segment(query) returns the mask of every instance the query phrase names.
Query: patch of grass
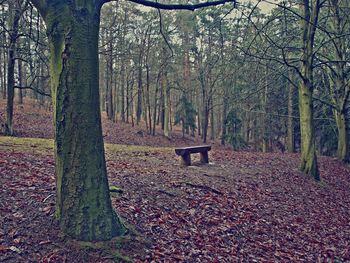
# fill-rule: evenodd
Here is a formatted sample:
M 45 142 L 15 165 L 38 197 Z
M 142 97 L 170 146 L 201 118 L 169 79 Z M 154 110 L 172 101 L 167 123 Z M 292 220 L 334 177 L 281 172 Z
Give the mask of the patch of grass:
M 171 148 L 158 147 L 144 146 L 127 145 L 113 144 L 105 144 L 105 148 L 107 152 L 133 152 L 131 153 L 140 152 L 144 153 L 149 152 L 155 152 L 153 151 L 162 152 L 167 152 L 171 151 Z
M 48 154 L 53 154 L 54 142 L 52 139 L 28 138 L 0 136 L 0 146 L 1 150 L 5 151 L 26 152 L 30 152 Z M 105 149 L 107 153 L 113 153 L 117 152 L 128 153 L 137 153 L 160 152 L 168 152 L 172 150 L 171 148 L 166 148 L 146 146 L 123 145 L 115 144 L 105 144 Z
M 30 152 L 46 154 L 52 154 L 53 152 L 53 140 L 47 139 L 32 138 L 28 138 L 10 137 L 0 136 L 0 146 L 1 150 L 5 151 L 24 152 Z

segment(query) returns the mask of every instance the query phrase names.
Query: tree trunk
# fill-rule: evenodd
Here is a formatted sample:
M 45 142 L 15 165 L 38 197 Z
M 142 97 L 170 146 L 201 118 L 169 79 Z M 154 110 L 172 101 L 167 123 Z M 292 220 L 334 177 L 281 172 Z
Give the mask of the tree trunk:
M 18 37 L 19 22 L 21 14 L 20 13 L 20 2 L 17 7 L 10 4 L 9 12 L 10 14 L 10 20 L 11 30 L 10 34 L 8 54 L 7 73 L 7 102 L 6 113 L 5 134 L 10 136 L 14 136 L 13 125 L 13 114 L 14 94 L 15 78 L 14 74 L 15 68 L 15 58 L 16 44 Z
M 350 161 L 349 150 L 349 141 L 347 127 L 346 118 L 345 114 L 341 112 L 335 111 L 335 117 L 338 133 L 338 142 L 337 155 L 338 159 L 345 162 L 349 162 Z
M 210 102 L 210 115 L 211 131 L 211 135 L 210 139 L 213 140 L 215 140 L 215 129 L 214 112 L 214 106 L 213 97 L 211 97 Z M 211 96 L 213 96 L 212 94 Z
M 268 126 L 269 128 L 268 119 L 268 115 L 267 117 L 268 109 L 268 90 L 268 85 L 269 81 L 268 80 L 268 76 L 269 72 L 268 71 L 268 67 L 266 67 L 265 76 L 265 87 L 264 92 L 262 98 L 263 111 L 264 113 L 261 120 L 262 122 L 262 151 L 263 153 L 267 153 L 269 150 L 269 135 Z
M 136 122 L 138 126 L 141 119 L 142 109 L 142 63 L 140 60 L 140 65 L 138 67 L 138 80 L 137 97 L 136 114 Z M 141 60 L 141 54 L 139 59 Z
M 227 130 L 226 123 L 228 107 L 228 100 L 226 96 L 226 90 L 225 93 L 223 100 L 223 104 L 222 119 L 222 126 L 221 145 L 225 145 L 225 142 L 227 134 Z
M 207 141 L 208 128 L 209 120 L 209 112 L 207 102 L 204 102 L 203 107 L 204 107 L 202 117 L 202 131 L 203 143 L 206 143 Z
M 293 117 L 294 113 L 293 105 L 294 91 L 294 86 L 290 83 L 288 83 L 288 115 L 287 134 L 287 148 L 288 152 L 293 153 L 295 152 L 295 148 L 294 131 L 294 121 Z M 291 80 L 291 74 L 289 69 L 289 76 Z
M 18 78 L 19 86 L 22 87 L 23 85 L 23 75 L 22 62 L 19 58 L 18 63 Z M 23 104 L 23 90 L 20 88 L 18 91 L 18 104 Z
M 164 136 L 168 138 L 169 138 L 169 96 L 169 91 L 167 86 L 166 75 L 167 74 L 163 74 L 162 81 L 161 80 L 163 93 L 164 103 Z
M 312 92 L 308 86 L 308 85 L 301 81 L 299 88 L 299 101 L 300 119 L 301 141 L 301 162 L 300 169 L 305 173 L 310 175 L 316 179 L 316 180 L 320 180 L 318 168 L 317 164 L 316 149 L 314 135 L 313 109 Z
M 317 163 L 314 130 L 313 109 L 313 60 L 314 56 L 313 49 L 316 29 L 320 5 L 320 0 L 311 0 L 313 1 L 304 0 L 301 6 L 303 15 L 303 19 L 301 20 L 303 32 L 303 54 L 300 65 L 300 73 L 302 77 L 299 84 L 299 101 L 300 119 L 301 141 L 301 161 L 300 170 L 311 176 L 316 180 L 319 181 L 320 177 Z
M 113 49 L 111 32 L 109 32 L 108 43 L 107 47 L 108 51 L 106 55 L 106 104 L 107 118 L 110 120 L 114 120 L 115 116 L 114 117 L 113 92 Z
M 74 238 L 87 241 L 98 240 L 106 240 L 124 232 L 123 227 L 112 208 L 107 177 L 103 143 L 99 100 L 98 45 L 100 14 L 100 9 L 94 6 L 89 2 L 80 2 L 80 6 L 74 6 L 62 2 L 50 1 L 46 10 L 42 14 L 46 23 L 51 55 L 50 59 L 51 79 L 55 127 L 55 150 L 57 187 L 57 197 L 56 214 L 60 222 L 60 226 L 64 233 Z

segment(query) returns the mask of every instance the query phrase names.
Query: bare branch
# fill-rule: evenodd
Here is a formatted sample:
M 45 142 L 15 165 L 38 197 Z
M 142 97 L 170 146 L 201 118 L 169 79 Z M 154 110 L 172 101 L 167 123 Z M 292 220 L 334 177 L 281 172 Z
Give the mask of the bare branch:
M 46 93 L 46 92 L 31 86 L 27 86 L 23 87 L 19 86 L 14 86 L 14 88 L 20 89 L 22 90 L 29 89 L 34 91 L 39 94 L 44 96 L 51 97 L 51 94 Z
M 194 10 L 206 7 L 213 6 L 222 5 L 226 3 L 233 3 L 236 8 L 237 2 L 236 0 L 219 0 L 210 2 L 206 2 L 195 4 L 165 4 L 151 1 L 147 0 L 128 0 L 128 1 L 150 7 L 159 9 L 170 10 L 185 10 L 194 11 Z M 101 0 L 101 4 L 108 3 L 106 2 L 110 2 L 113 0 Z

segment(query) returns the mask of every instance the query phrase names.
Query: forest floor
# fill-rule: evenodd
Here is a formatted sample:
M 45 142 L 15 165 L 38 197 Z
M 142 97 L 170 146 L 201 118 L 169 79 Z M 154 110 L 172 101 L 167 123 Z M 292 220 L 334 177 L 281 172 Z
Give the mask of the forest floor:
M 162 145 L 158 135 L 152 145 L 144 136 L 140 141 L 130 138 L 132 134 L 138 135 L 138 130 L 130 127 L 131 131 L 115 133 L 121 137 L 125 134 L 130 137 L 106 140 L 114 144 L 106 144 L 106 156 L 110 186 L 117 186 L 121 191 L 112 194 L 112 204 L 129 229 L 129 234 L 111 241 L 92 244 L 72 241 L 62 236 L 54 218 L 55 190 L 53 143 L 51 139 L 0 137 L 0 262 L 113 262 L 118 261 L 155 262 L 350 262 L 350 168 L 335 159 L 327 157 L 319 157 L 322 182 L 318 183 L 300 173 L 298 169 L 299 154 L 238 152 L 216 147 L 210 152 L 210 165 L 198 164 L 198 157 L 194 156 L 194 165 L 189 167 L 181 166 L 171 147 L 153 147 Z M 21 118 L 17 115 L 18 134 L 24 137 L 38 137 L 48 134 L 49 124 L 44 124 L 49 117 L 38 111 L 34 121 L 30 116 L 31 112 L 27 109 Z M 130 140 L 138 145 L 122 145 L 123 140 Z M 180 140 L 172 139 L 173 146 L 183 144 Z M 197 143 L 188 138 L 186 143 Z M 0 122 L 3 115 L 1 107 Z M 114 125 L 115 130 L 120 124 Z

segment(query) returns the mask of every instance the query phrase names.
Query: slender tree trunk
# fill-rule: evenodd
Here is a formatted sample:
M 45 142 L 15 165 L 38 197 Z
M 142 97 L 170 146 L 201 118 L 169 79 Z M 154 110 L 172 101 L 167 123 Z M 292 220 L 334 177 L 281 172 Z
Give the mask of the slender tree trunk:
M 74 7 L 65 2 L 48 2 L 48 8 L 42 14 L 46 23 L 51 54 L 50 61 L 52 92 L 54 111 L 54 119 L 56 128 L 55 137 L 55 151 L 57 186 L 57 198 L 56 215 L 60 221 L 60 225 L 64 233 L 76 239 L 89 241 L 96 240 L 106 240 L 124 232 L 123 227 L 112 208 L 109 191 L 104 152 L 99 100 L 98 45 L 100 10 L 89 2 L 81 2 L 80 6 Z
M 203 143 L 206 143 L 207 141 L 208 128 L 209 120 L 209 112 L 207 102 L 204 102 L 204 106 L 202 117 L 202 129 Z
M 136 114 L 136 122 L 138 126 L 140 121 L 141 120 L 142 110 L 142 67 L 141 62 L 139 62 L 140 64 L 138 68 L 138 80 L 137 97 Z
M 167 86 L 166 75 L 167 74 L 163 74 L 162 81 L 162 86 L 164 102 L 164 136 L 168 138 L 169 138 L 169 96 L 169 91 Z
M 202 132 L 202 125 L 201 127 L 202 120 L 201 116 L 202 112 L 202 108 L 200 96 L 200 92 L 201 91 L 197 90 L 196 98 L 197 114 L 197 132 L 198 136 L 201 136 Z
M 227 117 L 228 105 L 228 100 L 226 96 L 223 99 L 223 103 L 222 120 L 222 126 L 221 145 L 225 145 L 226 136 L 227 132 L 226 121 Z M 226 92 L 225 93 L 226 95 Z
M 22 87 L 23 85 L 23 75 L 22 62 L 20 58 L 18 61 L 18 78 L 19 86 Z M 18 91 L 18 104 L 23 104 L 23 90 L 20 88 Z
M 19 21 L 21 16 L 20 12 L 21 1 L 15 7 L 10 2 L 9 14 L 10 12 L 10 25 L 11 29 L 10 34 L 8 54 L 7 73 L 7 102 L 6 113 L 5 134 L 11 136 L 15 135 L 14 134 L 13 127 L 13 115 L 14 101 L 14 97 L 15 75 L 14 77 L 15 69 L 15 59 L 16 45 L 18 37 Z
M 122 59 L 121 64 L 121 70 L 120 75 L 121 73 L 120 84 L 120 88 L 121 97 L 120 95 L 121 104 L 120 102 L 121 107 L 120 114 L 121 114 L 121 118 L 122 122 L 125 122 L 125 86 L 126 88 L 125 81 L 125 68 L 124 59 Z
M 106 106 L 107 116 L 109 120 L 114 120 L 114 116 L 113 99 L 113 49 L 112 36 L 109 36 L 108 41 L 109 41 L 107 46 L 108 50 L 106 57 L 107 64 L 106 67 L 107 67 L 106 74 Z M 112 34 L 110 31 L 110 35 Z
M 2 98 L 5 99 L 6 95 L 4 80 L 4 74 L 2 65 L 3 65 L 5 61 L 3 60 L 2 51 L 2 47 L 0 50 L 0 91 L 2 95 Z M 0 34 L 0 45 L 3 45 L 3 38 L 6 38 Z
M 215 127 L 214 112 L 213 97 L 211 97 L 210 102 L 211 106 L 210 104 L 210 115 L 211 131 L 211 135 L 210 139 L 213 140 L 215 140 Z M 213 96 L 212 94 L 211 96 Z
M 269 140 L 268 123 L 268 119 L 267 115 L 268 109 L 268 69 L 266 66 L 265 79 L 265 88 L 262 100 L 263 109 L 264 113 L 262 117 L 262 152 L 265 153 L 269 151 Z
M 7 62 L 6 49 L 3 49 L 3 51 L 0 55 L 3 55 L 3 68 L 2 66 L 3 72 L 3 78 L 2 82 L 3 86 L 2 98 L 5 99 L 6 99 L 7 95 Z M 3 41 L 5 41 L 2 43 L 6 44 L 6 36 L 5 34 Z
M 288 83 L 288 115 L 287 134 L 287 148 L 288 152 L 293 153 L 295 152 L 295 148 L 294 129 L 294 118 L 293 120 L 294 112 L 293 106 L 294 98 L 294 90 L 295 90 L 294 86 L 290 83 Z M 291 79 L 291 74 L 289 70 L 289 75 Z

